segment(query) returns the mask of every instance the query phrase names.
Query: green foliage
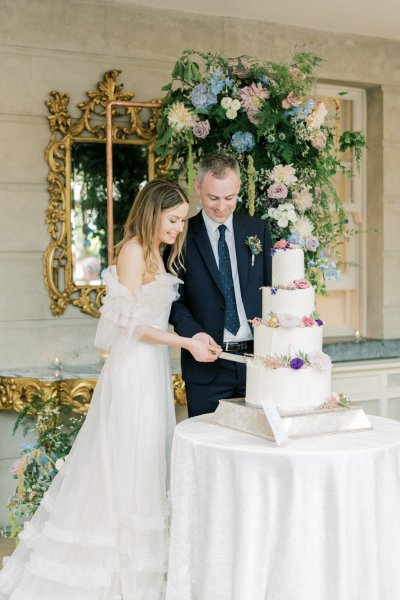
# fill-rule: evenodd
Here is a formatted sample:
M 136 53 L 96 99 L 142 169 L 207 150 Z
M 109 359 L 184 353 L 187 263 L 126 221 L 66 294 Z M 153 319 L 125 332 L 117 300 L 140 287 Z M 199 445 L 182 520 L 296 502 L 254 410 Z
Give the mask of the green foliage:
M 68 454 L 85 417 L 72 412 L 72 406 L 60 404 L 57 397 L 51 397 L 45 400 L 39 397 L 34 397 L 21 411 L 14 426 L 13 435 L 20 427 L 25 435 L 33 431 L 38 435 L 35 444 L 25 444 L 21 455 L 14 464 L 11 470 L 14 477 L 17 481 L 17 486 L 8 503 L 9 518 L 10 526 L 9 537 L 17 537 L 22 528 L 21 523 L 32 516 L 38 507 L 45 492 L 62 466 L 65 458 Z

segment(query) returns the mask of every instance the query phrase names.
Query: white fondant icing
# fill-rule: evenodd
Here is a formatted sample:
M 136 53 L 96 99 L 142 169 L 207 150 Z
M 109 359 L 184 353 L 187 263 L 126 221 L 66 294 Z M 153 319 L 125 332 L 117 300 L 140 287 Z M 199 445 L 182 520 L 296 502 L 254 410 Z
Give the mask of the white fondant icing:
M 315 305 L 315 290 L 311 287 L 303 289 L 288 290 L 276 289 L 276 293 L 271 293 L 271 287 L 262 287 L 262 317 L 268 320 L 270 312 L 277 313 L 288 313 L 300 317 L 308 316 L 314 311 Z
M 304 263 L 304 254 L 302 249 L 277 249 L 272 258 L 272 286 L 281 285 L 286 285 L 297 279 L 303 279 L 305 274 Z
M 331 394 L 331 369 L 321 370 L 311 367 L 296 370 L 288 368 L 269 369 L 250 360 L 247 364 L 246 399 L 246 403 L 256 406 L 261 406 L 261 402 L 269 396 L 274 402 L 280 411 L 293 411 L 316 407 L 322 404 Z
M 323 326 L 302 327 L 284 328 L 283 327 L 273 328 L 261 324 L 254 327 L 254 354 L 259 356 L 274 355 L 289 355 L 293 356 L 301 352 L 307 353 L 315 350 L 322 351 Z

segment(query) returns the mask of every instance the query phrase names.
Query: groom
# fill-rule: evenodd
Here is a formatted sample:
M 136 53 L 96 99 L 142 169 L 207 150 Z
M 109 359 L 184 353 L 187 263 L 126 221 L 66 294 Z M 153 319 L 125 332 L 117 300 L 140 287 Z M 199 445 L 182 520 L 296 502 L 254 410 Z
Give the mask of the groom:
M 240 185 L 240 172 L 238 164 L 233 158 L 223 155 L 214 155 L 204 158 L 198 167 L 195 189 L 201 200 L 202 210 L 189 220 L 185 249 L 185 269 L 179 275 L 184 282 L 180 287 L 178 300 L 172 304 L 170 321 L 179 335 L 206 339 L 227 352 L 241 354 L 253 352 L 253 335 L 248 320 L 261 315 L 262 302 L 260 288 L 271 283 L 270 233 L 265 221 L 235 212 Z M 215 411 L 220 399 L 245 396 L 246 370 L 244 364 L 221 359 L 211 363 L 198 363 L 184 349 L 181 356 L 182 375 L 185 382 L 188 405 L 188 413 L 190 417 Z M 245 240 L 256 235 L 262 246 L 262 252 L 253 257 Z

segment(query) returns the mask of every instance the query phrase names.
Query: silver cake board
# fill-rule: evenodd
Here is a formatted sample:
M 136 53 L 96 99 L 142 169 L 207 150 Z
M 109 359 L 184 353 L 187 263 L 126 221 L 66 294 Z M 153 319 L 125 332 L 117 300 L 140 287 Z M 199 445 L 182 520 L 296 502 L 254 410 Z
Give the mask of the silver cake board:
M 349 432 L 363 431 L 372 429 L 372 424 L 362 408 L 358 406 L 333 408 L 281 414 L 282 424 L 289 438 L 299 438 Z M 221 425 L 265 438 L 269 440 L 276 441 L 272 430 L 263 409 L 246 404 L 243 398 L 221 400 L 214 414 L 214 422 Z

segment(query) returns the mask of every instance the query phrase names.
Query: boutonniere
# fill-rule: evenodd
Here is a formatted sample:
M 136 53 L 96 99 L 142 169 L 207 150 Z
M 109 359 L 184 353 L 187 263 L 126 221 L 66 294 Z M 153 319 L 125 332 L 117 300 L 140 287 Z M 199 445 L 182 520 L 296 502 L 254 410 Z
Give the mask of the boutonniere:
M 246 244 L 249 248 L 252 255 L 251 267 L 252 266 L 254 266 L 255 256 L 256 256 L 262 252 L 262 245 L 260 239 L 256 236 L 248 236 L 246 239 Z

